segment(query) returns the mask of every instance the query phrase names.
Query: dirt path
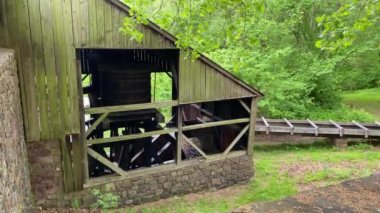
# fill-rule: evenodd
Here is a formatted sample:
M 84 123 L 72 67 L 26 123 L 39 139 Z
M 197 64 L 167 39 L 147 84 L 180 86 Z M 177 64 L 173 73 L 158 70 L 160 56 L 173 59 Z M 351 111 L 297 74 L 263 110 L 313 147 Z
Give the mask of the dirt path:
M 279 201 L 258 203 L 247 205 L 234 210 L 233 213 L 254 212 L 272 213 L 283 212 L 361 212 L 380 212 L 380 173 L 378 173 L 367 177 L 343 182 L 339 184 L 311 190 L 303 192 L 295 196 L 283 199 Z

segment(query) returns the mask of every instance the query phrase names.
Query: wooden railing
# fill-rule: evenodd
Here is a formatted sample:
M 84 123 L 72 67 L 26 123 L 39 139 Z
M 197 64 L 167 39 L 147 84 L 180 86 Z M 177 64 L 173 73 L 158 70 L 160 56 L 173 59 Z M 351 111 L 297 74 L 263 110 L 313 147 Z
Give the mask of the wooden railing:
M 96 121 L 85 131 L 86 141 L 85 139 L 87 154 L 89 155 L 112 170 L 119 175 L 124 176 L 128 173 L 126 172 L 92 149 L 89 145 L 120 142 L 161 135 L 172 133 L 177 133 L 177 148 L 176 163 L 181 164 L 182 140 L 183 140 L 189 144 L 206 160 L 210 159 L 226 157 L 237 143 L 250 128 L 251 121 L 254 120 L 251 111 L 252 111 L 243 101 L 239 100 L 239 102 L 247 112 L 251 114 L 251 118 L 244 118 L 225 120 L 220 120 L 185 126 L 182 125 L 182 116 L 177 116 L 178 119 L 177 124 L 177 128 L 167 128 L 159 130 L 127 135 L 103 138 L 87 139 L 91 134 L 107 117 L 110 113 L 119 112 L 124 112 L 165 107 L 173 107 L 177 106 L 177 115 L 181 115 L 182 107 L 179 105 L 177 100 L 172 101 L 138 104 L 115 106 L 91 108 L 85 109 L 85 114 L 100 114 Z M 224 151 L 224 152 L 218 155 L 208 155 L 200 148 L 191 141 L 184 133 L 187 131 L 220 126 L 241 124 L 243 123 L 247 123 Z M 248 142 L 248 147 L 251 147 L 250 142 Z M 249 135 L 252 134 L 251 130 Z

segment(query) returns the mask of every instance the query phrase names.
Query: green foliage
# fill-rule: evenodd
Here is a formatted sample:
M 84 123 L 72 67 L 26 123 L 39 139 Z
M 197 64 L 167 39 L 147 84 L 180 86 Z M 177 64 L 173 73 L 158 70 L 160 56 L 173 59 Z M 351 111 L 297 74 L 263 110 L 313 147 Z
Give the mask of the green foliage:
M 293 195 L 297 193 L 296 181 L 288 176 L 280 173 L 276 160 L 272 159 L 264 159 L 258 160 L 255 166 L 256 172 L 255 180 L 251 183 L 248 190 L 244 193 L 238 197 L 237 202 L 241 205 L 249 203 L 255 201 L 265 201 L 278 200 L 283 198 L 289 196 Z
M 74 198 L 72 199 L 70 204 L 71 208 L 76 209 L 80 208 L 81 204 L 80 199 L 76 198 Z
M 90 207 L 94 209 L 113 209 L 118 207 L 119 205 L 120 196 L 114 194 L 110 192 L 103 193 L 98 189 L 93 189 L 91 192 L 92 195 L 96 197 L 97 201 L 90 206 Z
M 151 95 L 153 99 L 152 101 L 165 101 L 172 100 L 172 80 L 168 75 L 167 73 L 162 72 L 158 72 L 156 73 L 152 73 L 151 76 L 151 84 L 152 86 L 151 91 Z M 165 108 L 159 108 L 159 110 L 165 117 L 166 121 L 167 121 L 172 117 L 171 114 L 171 107 L 167 107 Z
M 316 182 L 323 181 L 337 181 L 347 179 L 352 176 L 352 172 L 353 173 L 350 169 L 332 169 L 328 168 L 323 170 L 315 172 L 310 172 L 305 176 L 304 181 L 306 183 Z
M 356 40 L 372 27 L 377 28 L 380 20 L 379 16 L 380 14 L 380 2 L 377 0 L 369 0 L 365 1 L 352 0 L 348 1 L 342 1 L 343 4 L 335 11 L 330 14 L 324 14 L 317 17 L 316 20 L 323 29 L 320 35 L 320 39 L 316 43 L 316 47 L 330 51 L 335 51 L 341 48 L 347 48 L 353 45 Z
M 192 1 L 176 0 L 171 1 L 135 0 L 123 0 L 131 7 L 130 16 L 126 18 L 122 31 L 136 40 L 142 39 L 138 32 L 137 24 L 146 24 L 148 19 L 153 21 L 178 37 L 177 46 L 187 51 L 191 47 L 196 51 L 190 51 L 194 58 L 200 52 L 204 53 L 245 81 L 263 92 L 266 96 L 259 103 L 260 114 L 268 117 L 300 119 L 308 118 L 322 119 L 370 121 L 374 119 L 367 113 L 361 110 L 353 110 L 342 106 L 341 91 L 377 87 L 380 83 L 380 32 L 379 13 L 380 3 L 376 0 L 363 1 L 351 0 L 327 1 L 301 0 L 278 0 L 272 1 L 250 0 L 246 1 L 218 0 L 196 0 Z
M 342 105 L 342 106 L 336 109 L 328 110 L 317 108 L 311 109 L 310 115 L 308 116 L 310 119 L 319 120 L 325 120 L 346 121 L 350 122 L 354 120 L 361 122 L 373 122 L 375 119 L 373 115 L 367 112 L 362 109 L 351 109 L 344 105 Z
M 343 102 L 353 108 L 365 110 L 375 115 L 375 119 L 380 122 L 380 88 L 374 88 L 372 89 L 366 89 L 354 91 L 351 91 L 343 93 Z
M 298 187 L 307 184 L 333 184 L 344 180 L 362 177 L 370 175 L 377 168 L 380 161 L 380 152 L 373 149 L 369 149 L 370 146 L 363 143 L 360 145 L 350 146 L 345 150 L 334 149 L 326 143 L 321 141 L 313 144 L 291 144 L 269 145 L 257 145 L 254 147 L 255 153 L 254 157 L 255 177 L 247 188 L 243 189 L 240 193 L 231 195 L 233 190 L 222 193 L 216 193 L 198 194 L 198 198 L 193 196 L 189 197 L 178 197 L 151 205 L 125 209 L 121 212 L 161 212 L 230 212 L 237 207 L 254 202 L 277 200 L 285 197 L 294 195 L 298 191 Z M 324 168 L 309 172 L 292 174 L 282 166 L 295 165 L 297 169 L 305 165 L 307 169 L 312 164 L 316 165 L 323 164 Z M 360 167 L 352 167 L 355 163 Z
M 372 145 L 364 143 L 359 143 L 357 144 L 356 144 L 352 146 L 347 147 L 348 150 L 372 150 L 375 148 Z

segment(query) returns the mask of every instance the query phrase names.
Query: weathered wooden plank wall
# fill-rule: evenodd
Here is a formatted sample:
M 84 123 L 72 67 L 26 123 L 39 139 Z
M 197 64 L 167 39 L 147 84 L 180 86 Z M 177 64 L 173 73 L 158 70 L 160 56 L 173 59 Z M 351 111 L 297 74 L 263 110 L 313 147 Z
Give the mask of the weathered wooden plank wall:
M 254 96 L 254 94 L 231 79 L 227 76 L 217 70 L 200 59 L 193 60 L 189 57 L 185 57 L 185 53 L 181 52 L 180 61 L 180 73 L 179 80 L 180 78 L 179 89 L 179 99 L 180 103 L 189 103 L 211 101 L 241 98 L 246 97 L 250 97 Z
M 22 94 L 24 120 L 27 141 L 33 141 L 62 138 L 63 134 L 80 133 L 78 91 L 76 69 L 76 48 L 176 48 L 173 39 L 166 38 L 153 27 L 141 26 L 144 37 L 142 43 L 138 43 L 121 34 L 119 30 L 127 13 L 126 8 L 120 3 L 114 3 L 110 0 L 36 0 L 32 1 L 22 0 L 16 1 L 0 0 L 0 25 L 1 33 L 0 45 L 15 49 L 17 55 Z M 200 59 L 194 61 L 185 58 L 185 54 L 181 53 L 180 59 L 179 90 L 179 103 L 189 103 L 247 97 L 251 97 L 252 93 L 211 66 Z
M 18 1 L 0 0 L 0 45 L 16 50 L 22 95 L 25 130 L 27 141 L 35 141 L 61 138 L 65 134 L 76 133 L 80 132 L 78 93 L 76 70 L 76 48 L 175 48 L 175 44 L 164 38 L 155 31 L 143 25 L 142 30 L 145 34 L 143 42 L 139 44 L 120 33 L 119 29 L 122 25 L 123 19 L 128 13 L 107 0 L 64 0 L 36 0 L 32 1 L 22 0 Z
M 84 169 L 82 159 L 84 153 L 80 134 L 84 132 L 80 122 L 80 107 L 81 93 L 79 83 L 81 77 L 78 73 L 76 48 L 155 49 L 175 49 L 176 45 L 173 37 L 162 31 L 152 23 L 148 26 L 139 26 L 144 35 L 142 43 L 137 43 L 121 33 L 119 29 L 122 25 L 124 18 L 127 14 L 127 7 L 117 0 L 0 0 L 0 46 L 14 49 L 16 53 L 21 92 L 26 141 L 36 141 L 60 138 L 63 163 L 65 186 L 66 192 L 81 188 L 83 184 Z M 254 96 L 253 92 L 241 85 L 230 76 L 202 58 L 196 60 L 186 59 L 185 54 L 181 52 L 179 62 L 179 104 L 248 97 Z M 142 54 L 137 56 L 138 60 L 149 60 L 153 63 L 158 63 L 157 58 L 144 53 L 144 51 L 136 51 Z M 73 133 L 71 137 L 66 136 Z

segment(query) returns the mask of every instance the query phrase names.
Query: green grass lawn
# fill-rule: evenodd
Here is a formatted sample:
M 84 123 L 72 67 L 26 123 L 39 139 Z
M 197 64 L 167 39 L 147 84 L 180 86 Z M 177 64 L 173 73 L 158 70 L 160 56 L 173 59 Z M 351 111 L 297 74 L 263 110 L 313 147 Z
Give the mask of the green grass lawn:
M 375 115 L 376 120 L 380 121 L 380 88 L 374 88 L 370 89 L 366 89 L 348 92 L 343 93 L 343 101 L 348 105 L 355 108 L 362 109 L 371 113 Z
M 352 146 L 344 150 L 339 150 L 329 146 L 324 143 L 316 143 L 312 145 L 263 145 L 255 147 L 254 157 L 255 171 L 255 178 L 248 186 L 236 186 L 214 192 L 209 192 L 183 196 L 164 200 L 127 209 L 123 209 L 123 212 L 222 212 L 227 212 L 237 207 L 254 202 L 276 200 L 293 195 L 300 191 L 337 183 L 344 180 L 366 176 L 380 170 L 380 151 L 375 149 L 371 146 L 364 144 Z

